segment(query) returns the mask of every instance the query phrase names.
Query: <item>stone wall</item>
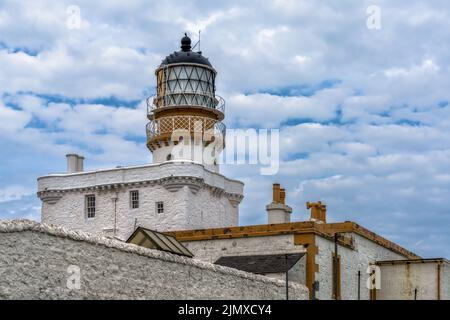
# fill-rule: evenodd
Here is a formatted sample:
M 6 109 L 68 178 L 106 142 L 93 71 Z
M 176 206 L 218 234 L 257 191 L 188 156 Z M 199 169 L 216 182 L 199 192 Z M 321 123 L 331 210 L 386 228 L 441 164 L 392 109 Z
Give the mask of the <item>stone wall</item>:
M 396 260 L 406 258 L 357 234 L 350 233 L 345 236 L 353 236 L 354 242 L 355 250 L 342 246 L 338 246 L 338 254 L 341 258 L 341 299 L 346 300 L 356 300 L 358 292 L 358 271 L 361 272 L 360 288 L 361 300 L 368 300 L 370 297 L 370 291 L 366 286 L 366 282 L 369 275 L 366 271 L 370 264 L 380 260 Z M 334 241 L 329 240 L 320 236 L 316 236 L 316 244 L 320 250 L 316 256 L 316 262 L 319 266 L 319 272 L 316 273 L 316 280 L 319 281 L 319 290 L 316 296 L 322 300 L 332 299 L 333 295 L 332 257 L 334 252 Z
M 441 293 L 442 299 L 450 300 L 450 263 L 446 263 L 442 265 L 442 271 L 441 269 L 442 275 L 441 273 L 442 280 L 442 284 Z
M 425 262 L 392 264 L 384 264 L 380 265 L 380 275 L 381 285 L 379 290 L 377 290 L 377 300 L 384 300 L 400 299 L 405 300 L 434 300 L 438 299 L 438 262 L 424 261 Z M 445 300 L 450 300 L 449 289 L 450 291 L 450 274 L 448 274 L 449 263 L 441 263 L 440 286 L 440 299 Z
M 305 274 L 306 276 L 306 249 L 302 246 L 294 244 L 294 234 L 286 235 L 262 236 L 254 237 L 206 240 L 196 241 L 187 241 L 182 243 L 195 255 L 196 259 L 213 263 L 223 256 L 248 255 L 261 255 L 271 253 L 285 253 L 294 251 L 299 252 L 304 251 L 305 255 L 299 261 L 289 272 L 289 280 L 303 284 L 306 284 Z M 285 279 L 285 273 L 273 273 L 266 276 L 278 279 Z
M 191 229 L 197 229 L 207 227 L 221 227 L 236 226 L 238 222 L 238 207 L 233 207 L 225 196 L 215 196 L 207 189 L 201 189 L 195 195 L 187 186 L 172 192 L 159 185 L 136 186 L 124 187 L 118 190 L 99 190 L 70 192 L 64 193 L 59 201 L 52 204 L 43 202 L 41 221 L 48 224 L 54 224 L 75 230 L 79 230 L 91 233 L 110 236 L 114 235 L 114 228 L 116 228 L 116 236 L 125 241 L 138 226 L 160 231 Z M 85 195 L 95 194 L 96 200 L 96 213 L 94 218 L 87 218 L 85 210 Z M 133 210 L 130 206 L 130 190 L 139 190 L 139 208 Z M 156 204 L 159 200 L 164 203 L 164 213 L 156 213 Z
M 0 222 L 0 299 L 224 299 L 285 299 L 285 283 L 281 281 L 174 255 L 129 244 L 116 240 L 100 237 L 25 220 Z M 307 299 L 308 293 L 306 286 L 290 283 L 290 298 L 295 299 Z M 76 289 L 76 274 L 77 267 L 80 271 L 80 288 Z
M 178 159 L 182 159 L 182 156 L 174 157 L 174 152 L 176 156 L 177 150 L 173 148 L 177 148 L 172 141 L 166 141 L 167 145 L 163 144 L 158 148 L 152 152 L 152 158 L 154 163 L 162 163 L 166 161 L 168 156 L 171 155 L 172 158 Z M 214 160 L 210 161 L 211 164 L 203 162 L 202 164 L 209 170 L 215 172 L 219 172 L 219 167 L 220 155 L 216 160 L 214 165 Z M 188 157 L 192 159 L 195 155 L 199 154 L 194 152 L 201 152 L 202 156 L 204 153 L 204 147 L 200 145 L 196 146 L 195 144 L 196 148 L 201 148 L 201 151 L 198 149 L 194 151 L 193 147 L 195 143 L 192 141 L 190 145 L 191 147 L 191 153 L 187 152 Z M 188 148 L 190 146 L 185 146 Z
M 114 235 L 122 239 L 127 239 L 137 226 L 162 231 L 237 226 L 239 217 L 238 206 L 243 194 L 243 183 L 228 179 L 221 175 L 204 169 L 202 165 L 186 162 L 160 164 L 71 174 L 59 174 L 38 178 L 39 195 L 43 201 L 41 222 L 97 234 Z M 87 218 L 85 210 L 85 196 L 92 194 L 96 196 L 96 218 Z M 130 190 L 139 190 L 139 209 L 132 209 L 130 205 Z M 156 203 L 160 201 L 164 202 L 164 214 L 156 213 Z

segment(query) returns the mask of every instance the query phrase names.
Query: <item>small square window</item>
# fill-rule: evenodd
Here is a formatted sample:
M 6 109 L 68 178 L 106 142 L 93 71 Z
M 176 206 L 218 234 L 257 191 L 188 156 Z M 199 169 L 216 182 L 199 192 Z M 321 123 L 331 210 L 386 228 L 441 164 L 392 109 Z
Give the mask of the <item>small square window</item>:
M 160 214 L 164 213 L 164 203 L 162 202 L 156 202 L 156 211 L 159 215 Z
M 130 191 L 130 206 L 132 209 L 136 209 L 139 208 L 139 191 L 137 190 L 132 190 L 134 191 Z
M 86 195 L 85 200 L 85 209 L 86 217 L 89 218 L 93 218 L 95 217 L 96 209 L 96 202 L 95 195 Z

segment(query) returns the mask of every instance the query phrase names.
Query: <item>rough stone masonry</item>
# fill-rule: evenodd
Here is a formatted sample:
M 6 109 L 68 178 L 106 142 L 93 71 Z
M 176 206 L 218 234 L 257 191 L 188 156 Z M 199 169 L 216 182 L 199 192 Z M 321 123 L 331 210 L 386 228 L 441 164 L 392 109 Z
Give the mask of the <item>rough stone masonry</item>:
M 60 227 L 42 224 L 27 220 L 16 220 L 12 221 L 0 221 L 0 299 L 285 299 L 285 282 L 216 265 L 155 250 L 148 249 L 116 240 L 68 230 Z M 308 289 L 303 285 L 292 283 L 289 287 L 289 298 L 305 300 L 308 298 Z

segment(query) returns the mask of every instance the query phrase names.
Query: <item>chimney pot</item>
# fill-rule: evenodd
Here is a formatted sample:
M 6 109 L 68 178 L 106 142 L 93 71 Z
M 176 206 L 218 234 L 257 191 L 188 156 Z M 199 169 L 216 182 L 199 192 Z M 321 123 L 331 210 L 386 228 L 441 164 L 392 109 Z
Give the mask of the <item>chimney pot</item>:
M 274 183 L 273 186 L 273 202 L 276 203 L 280 203 L 280 184 L 278 183 Z
M 285 190 L 283 187 L 281 190 L 280 188 L 280 202 L 281 204 L 285 204 L 285 199 L 286 195 Z
M 66 155 L 67 161 L 67 173 L 71 173 L 82 172 L 84 169 L 84 157 L 76 154 L 68 154 Z
M 77 163 L 77 172 L 83 172 L 84 168 L 84 159 L 86 159 L 82 156 L 78 156 Z

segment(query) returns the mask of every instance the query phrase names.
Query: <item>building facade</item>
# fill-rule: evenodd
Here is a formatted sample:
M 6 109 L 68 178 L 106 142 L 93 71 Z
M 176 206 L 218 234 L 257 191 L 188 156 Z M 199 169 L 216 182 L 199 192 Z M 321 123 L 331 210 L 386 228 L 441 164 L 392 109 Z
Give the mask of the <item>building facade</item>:
M 205 169 L 203 165 L 190 162 L 167 161 L 163 163 L 93 171 L 49 175 L 38 179 L 38 194 L 42 201 L 42 210 L 41 219 L 43 223 L 65 226 L 71 229 L 109 236 L 115 236 L 123 240 L 127 239 L 138 225 L 160 231 L 214 227 L 237 226 L 239 217 L 239 204 L 242 198 L 243 186 L 241 182 L 229 179 L 217 173 Z
M 376 299 L 401 300 L 450 300 L 450 263 L 447 259 L 441 258 L 437 259 L 422 259 L 402 260 L 380 261 L 376 263 L 380 271 L 379 279 L 380 285 L 380 290 L 377 290 Z
M 364 300 L 374 299 L 372 288 L 367 286 L 371 268 L 377 261 L 388 260 L 419 259 L 417 255 L 374 233 L 353 222 L 333 223 L 311 221 L 259 225 L 240 227 L 207 229 L 199 230 L 179 230 L 171 233 L 193 253 L 195 258 L 213 262 L 224 256 L 272 254 L 277 253 L 305 252 L 304 256 L 299 261 L 288 273 L 289 280 L 304 284 L 308 287 L 311 299 L 329 300 L 327 299 Z M 279 279 L 285 278 L 285 273 L 265 274 Z M 334 258 L 337 251 L 337 262 Z

